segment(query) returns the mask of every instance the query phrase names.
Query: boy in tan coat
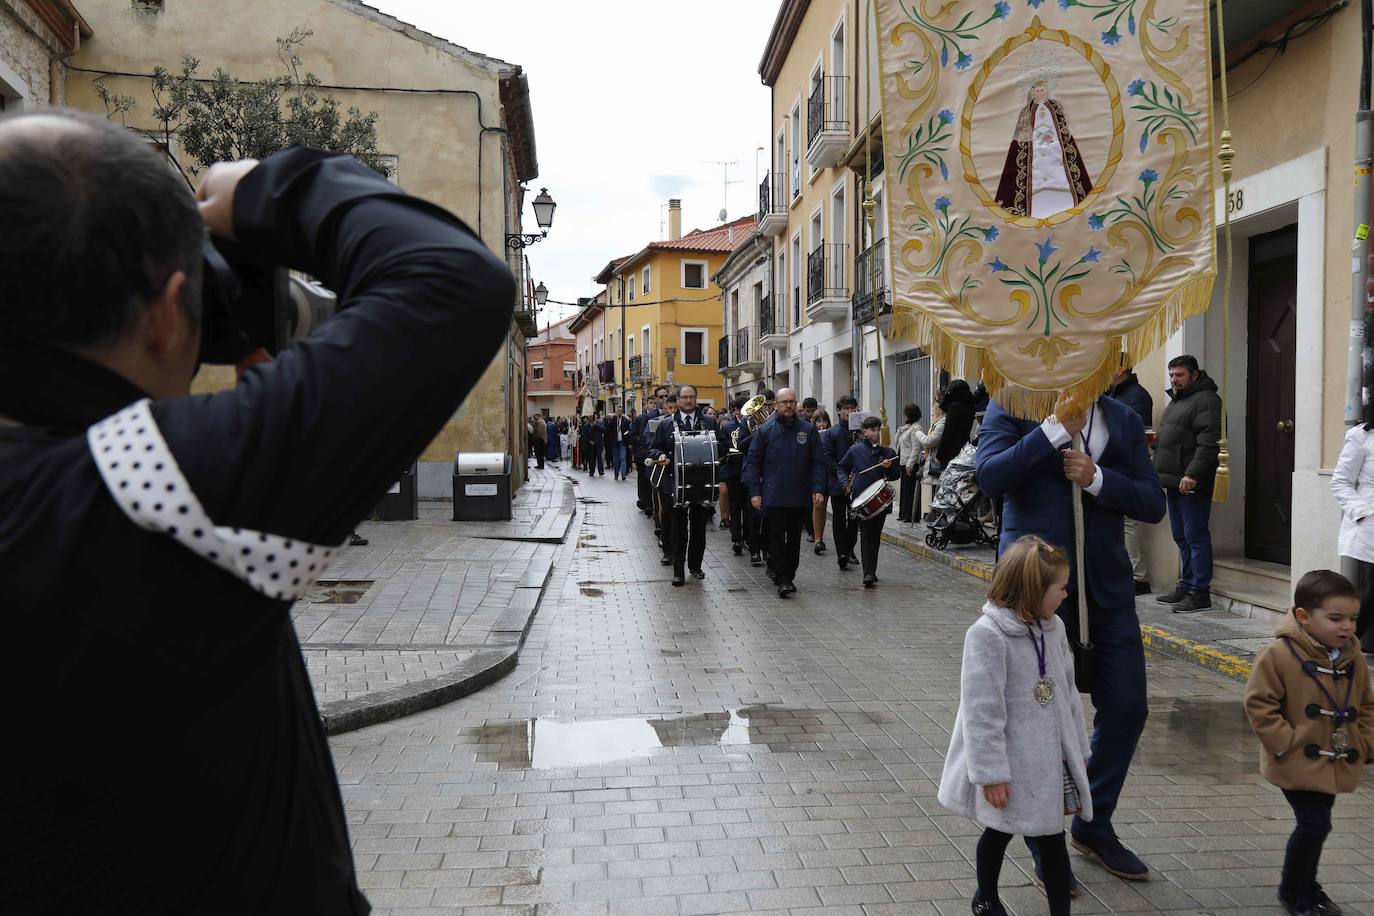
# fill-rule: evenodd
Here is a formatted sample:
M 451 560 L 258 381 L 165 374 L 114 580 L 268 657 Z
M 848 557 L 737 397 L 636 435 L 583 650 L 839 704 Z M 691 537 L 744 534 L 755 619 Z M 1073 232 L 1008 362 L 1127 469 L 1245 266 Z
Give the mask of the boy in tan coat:
M 1365 724 L 1374 713 L 1374 697 L 1368 666 L 1354 637 L 1360 606 L 1359 591 L 1344 577 L 1327 569 L 1306 573 L 1295 588 L 1294 607 L 1278 626 L 1275 640 L 1261 652 L 1248 683 L 1245 702 L 1247 715 L 1261 743 L 1261 773 L 1283 792 L 1295 814 L 1296 826 L 1287 847 L 1278 896 L 1292 916 L 1339 916 L 1340 911 L 1315 880 L 1323 844 L 1331 829 L 1331 814 L 1336 794 L 1356 791 L 1365 762 L 1374 762 L 1374 723 Z

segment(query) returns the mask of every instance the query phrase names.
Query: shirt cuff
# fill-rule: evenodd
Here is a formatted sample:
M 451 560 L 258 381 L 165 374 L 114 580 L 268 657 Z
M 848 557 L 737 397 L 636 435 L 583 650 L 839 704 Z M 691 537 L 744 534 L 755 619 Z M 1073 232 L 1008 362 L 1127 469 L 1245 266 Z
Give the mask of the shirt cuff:
M 1053 415 L 1043 420 L 1040 427 L 1052 446 L 1057 449 L 1061 449 L 1070 444 L 1072 438 L 1066 429 Z
M 1093 478 L 1089 485 L 1084 488 L 1084 492 L 1094 497 L 1099 496 L 1104 484 L 1104 480 L 1103 473 L 1100 467 L 1095 467 Z

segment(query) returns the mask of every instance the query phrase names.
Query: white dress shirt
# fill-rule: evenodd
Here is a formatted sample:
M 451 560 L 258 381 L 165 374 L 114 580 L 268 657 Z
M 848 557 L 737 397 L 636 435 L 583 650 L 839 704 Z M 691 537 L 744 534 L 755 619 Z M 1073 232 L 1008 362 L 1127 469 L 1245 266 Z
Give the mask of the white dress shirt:
M 1083 490 L 1094 497 L 1100 494 L 1103 484 L 1103 473 L 1096 463 L 1097 457 L 1105 451 L 1110 437 L 1104 415 L 1097 412 L 1095 404 L 1090 410 L 1088 423 L 1085 427 L 1082 435 L 1084 452 L 1094 460 L 1094 475 L 1092 480 Z M 1052 446 L 1060 450 L 1071 443 L 1071 437 L 1069 433 L 1056 417 L 1052 415 L 1042 422 L 1041 428 Z

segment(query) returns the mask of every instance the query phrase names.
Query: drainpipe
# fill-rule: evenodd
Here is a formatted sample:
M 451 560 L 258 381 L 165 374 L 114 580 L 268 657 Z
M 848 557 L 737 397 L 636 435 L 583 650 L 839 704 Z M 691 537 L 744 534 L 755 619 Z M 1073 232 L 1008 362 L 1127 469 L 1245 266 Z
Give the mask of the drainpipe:
M 1359 110 L 1356 117 L 1354 179 L 1354 236 L 1352 244 L 1352 286 L 1344 421 L 1347 429 L 1364 421 L 1363 387 L 1365 367 L 1374 357 L 1364 339 L 1365 312 L 1371 300 L 1367 284 L 1369 277 L 1369 239 L 1371 216 L 1371 155 L 1374 150 L 1374 114 L 1370 109 L 1371 69 L 1371 39 L 1374 35 L 1374 17 L 1371 12 L 1374 0 L 1361 0 L 1361 48 L 1362 62 L 1360 83 Z M 1342 572 L 1354 582 L 1357 572 L 1357 561 L 1342 557 Z

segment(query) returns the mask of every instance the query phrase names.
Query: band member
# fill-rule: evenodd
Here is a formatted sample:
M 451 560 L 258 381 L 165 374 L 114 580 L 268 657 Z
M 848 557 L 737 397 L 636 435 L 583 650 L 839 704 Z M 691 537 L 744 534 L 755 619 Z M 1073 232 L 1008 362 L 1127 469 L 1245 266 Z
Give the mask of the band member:
M 628 461 L 629 433 L 631 422 L 625 415 L 623 406 L 617 405 L 613 414 L 607 417 L 604 423 L 607 455 L 617 480 L 628 479 Z
M 777 410 L 772 419 L 755 432 L 745 464 L 743 479 L 750 492 L 753 508 L 765 510 L 769 538 L 771 567 L 779 597 L 785 598 L 797 591 L 794 579 L 799 564 L 801 531 L 813 505 L 824 505 L 826 485 L 824 460 L 819 452 L 819 438 L 814 426 L 799 416 L 796 392 L 783 388 L 776 397 Z
M 833 518 L 833 540 L 836 548 L 837 560 L 840 569 L 847 569 L 849 564 L 860 562 L 854 552 L 858 538 L 858 530 L 849 514 L 849 495 L 833 480 L 827 480 Z M 857 398 L 846 396 L 839 399 L 836 406 L 837 414 L 835 425 L 822 435 L 821 447 L 828 459 L 832 469 L 836 467 L 839 461 L 861 437 L 858 430 L 849 430 L 849 417 L 858 407 Z
M 638 495 L 637 506 L 648 515 L 652 516 L 654 509 L 652 489 L 649 484 L 647 469 L 644 464 L 649 443 L 646 436 L 647 425 L 650 420 L 660 416 L 663 400 L 668 395 L 668 390 L 661 386 L 654 389 L 654 393 L 646 400 L 646 409 L 632 421 L 630 433 L 633 462 L 637 470 L 638 478 Z
M 814 416 L 819 407 L 817 399 L 813 397 L 807 397 L 802 401 L 799 412 L 803 419 L 814 423 Z
M 821 442 L 821 452 L 827 461 L 826 477 L 828 487 L 834 489 L 834 464 L 830 462 L 831 457 L 826 444 L 826 433 L 833 425 L 830 416 L 825 410 L 817 408 L 808 419 L 816 426 Z M 827 505 L 813 507 L 811 522 L 808 531 L 815 545 L 814 550 L 818 556 L 826 552 L 825 536 Z
M 900 473 L 895 450 L 880 445 L 881 421 L 877 416 L 868 416 L 863 421 L 861 441 L 853 445 L 837 464 L 836 479 L 850 502 L 878 480 L 896 480 Z M 851 522 L 859 531 L 864 587 L 871 587 L 877 582 L 876 569 L 883 525 L 892 508 L 891 504 L 870 519 Z
M 671 526 L 669 536 L 673 569 L 672 585 L 681 587 L 685 582 L 685 572 L 689 570 L 695 579 L 705 579 L 702 563 L 705 549 L 706 526 L 711 510 L 710 504 L 693 503 L 677 504 L 671 465 L 673 459 L 675 436 L 700 432 L 718 433 L 716 422 L 698 411 L 696 401 L 696 389 L 688 384 L 678 389 L 677 410 L 671 421 L 660 424 L 649 456 L 665 469 L 664 480 L 660 488 L 670 509 Z
M 740 395 L 731 405 L 731 411 L 719 425 L 720 453 L 723 457 L 720 470 L 721 484 L 725 491 L 722 510 L 730 530 L 733 551 L 736 556 L 742 555 L 746 542 L 746 529 L 745 525 L 748 500 L 741 477 L 744 454 L 747 448 L 748 429 L 740 412 L 747 399 Z M 728 455 L 737 437 L 740 454 L 732 457 Z M 750 544 L 751 554 L 756 548 Z M 738 430 L 739 436 L 733 436 Z

